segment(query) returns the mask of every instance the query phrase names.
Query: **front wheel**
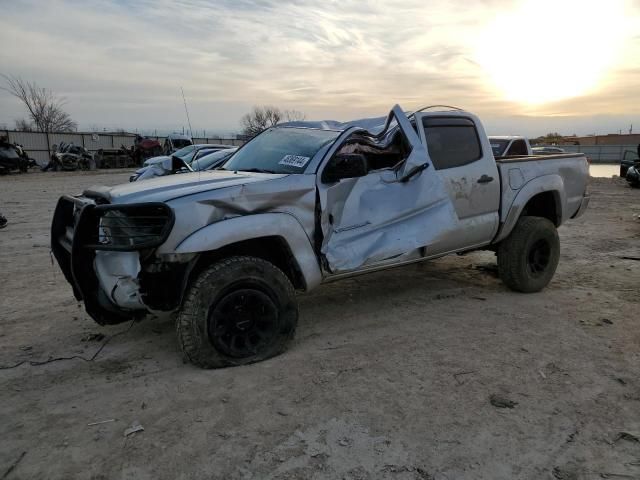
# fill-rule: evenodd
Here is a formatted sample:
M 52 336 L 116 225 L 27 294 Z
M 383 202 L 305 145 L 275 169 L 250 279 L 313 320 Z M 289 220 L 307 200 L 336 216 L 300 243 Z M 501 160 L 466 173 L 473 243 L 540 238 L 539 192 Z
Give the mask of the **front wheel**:
M 190 362 L 203 368 L 216 368 L 249 364 L 275 356 L 283 352 L 294 336 L 298 318 L 298 312 L 294 288 L 285 274 L 271 263 L 258 258 L 238 256 L 219 261 L 203 271 L 189 289 L 176 323 L 177 335 L 181 350 Z
M 541 217 L 525 216 L 520 219 L 509 236 L 501 242 L 498 248 L 498 266 L 499 276 L 507 286 L 513 290 L 526 293 L 538 292 L 547 286 L 554 274 L 559 260 L 560 252 L 559 237 L 555 226 L 550 220 Z

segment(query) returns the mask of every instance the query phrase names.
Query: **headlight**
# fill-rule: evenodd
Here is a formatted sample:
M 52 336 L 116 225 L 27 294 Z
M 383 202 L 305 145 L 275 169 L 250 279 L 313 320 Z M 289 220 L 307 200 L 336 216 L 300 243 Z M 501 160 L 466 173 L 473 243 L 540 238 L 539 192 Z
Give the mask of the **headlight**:
M 96 206 L 92 213 L 97 216 L 97 243 L 87 247 L 103 250 L 137 250 L 156 247 L 162 244 L 168 236 L 174 223 L 173 211 L 165 205 L 160 203 L 151 203 L 121 206 L 109 205 Z

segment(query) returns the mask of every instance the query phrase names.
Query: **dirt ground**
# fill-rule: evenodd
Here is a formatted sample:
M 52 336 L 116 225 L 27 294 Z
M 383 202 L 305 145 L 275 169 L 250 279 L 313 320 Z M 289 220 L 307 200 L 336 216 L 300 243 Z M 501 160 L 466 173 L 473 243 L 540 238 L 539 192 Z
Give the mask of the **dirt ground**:
M 74 359 L 0 369 L 0 479 L 245 479 L 553 479 L 640 478 L 640 261 L 620 258 L 640 255 L 640 193 L 619 180 L 593 180 L 591 206 L 585 216 L 560 228 L 562 253 L 559 269 L 549 288 L 538 294 L 518 294 L 507 290 L 495 276 L 495 256 L 488 251 L 456 256 L 327 285 L 299 298 L 301 319 L 296 342 L 284 355 L 253 366 L 205 372 L 181 361 L 172 321 L 154 319 L 104 328 L 94 324 L 77 302 L 49 252 L 49 225 L 58 195 L 79 192 L 88 185 L 124 183 L 128 171 L 97 173 L 33 173 L 0 178 L 0 209 L 11 222 L 0 234 L 0 365 L 7 368 L 19 362 L 80 355 L 89 359 L 111 335 L 127 331 L 111 339 L 92 362 Z M 498 408 L 489 401 L 492 394 L 517 403 L 513 408 Z M 145 429 L 125 437 L 124 431 L 137 422 Z M 107 336 L 98 342 L 88 336 L 97 332 Z

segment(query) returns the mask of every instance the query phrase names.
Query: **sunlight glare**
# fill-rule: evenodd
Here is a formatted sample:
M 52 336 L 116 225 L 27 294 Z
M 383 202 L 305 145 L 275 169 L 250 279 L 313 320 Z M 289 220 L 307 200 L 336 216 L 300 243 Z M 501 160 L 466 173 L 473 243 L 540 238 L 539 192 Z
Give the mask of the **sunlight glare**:
M 509 100 L 532 105 L 541 104 L 578 96 L 595 90 L 611 68 L 619 62 L 628 29 L 626 25 L 624 0 L 593 1 L 575 0 L 523 0 L 516 9 L 499 15 L 487 25 L 477 44 L 475 59 L 487 72 L 496 87 Z

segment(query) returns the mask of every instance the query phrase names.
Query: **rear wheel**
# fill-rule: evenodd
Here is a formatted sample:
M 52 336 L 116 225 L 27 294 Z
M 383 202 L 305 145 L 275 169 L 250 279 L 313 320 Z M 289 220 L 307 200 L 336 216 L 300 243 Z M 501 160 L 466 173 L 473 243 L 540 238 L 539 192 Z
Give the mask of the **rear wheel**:
M 498 269 L 500 277 L 507 286 L 513 290 L 526 293 L 537 292 L 546 287 L 551 280 L 556 270 L 560 254 L 559 238 L 554 224 L 546 218 L 526 216 L 520 219 L 507 239 L 501 242 L 498 248 Z
M 284 351 L 294 336 L 298 318 L 298 313 L 294 288 L 285 274 L 271 263 L 254 257 L 232 257 L 216 263 L 201 273 L 190 289 L 177 319 L 176 326 L 179 343 L 183 353 L 191 362 L 203 368 L 215 368 L 247 364 L 270 358 Z

